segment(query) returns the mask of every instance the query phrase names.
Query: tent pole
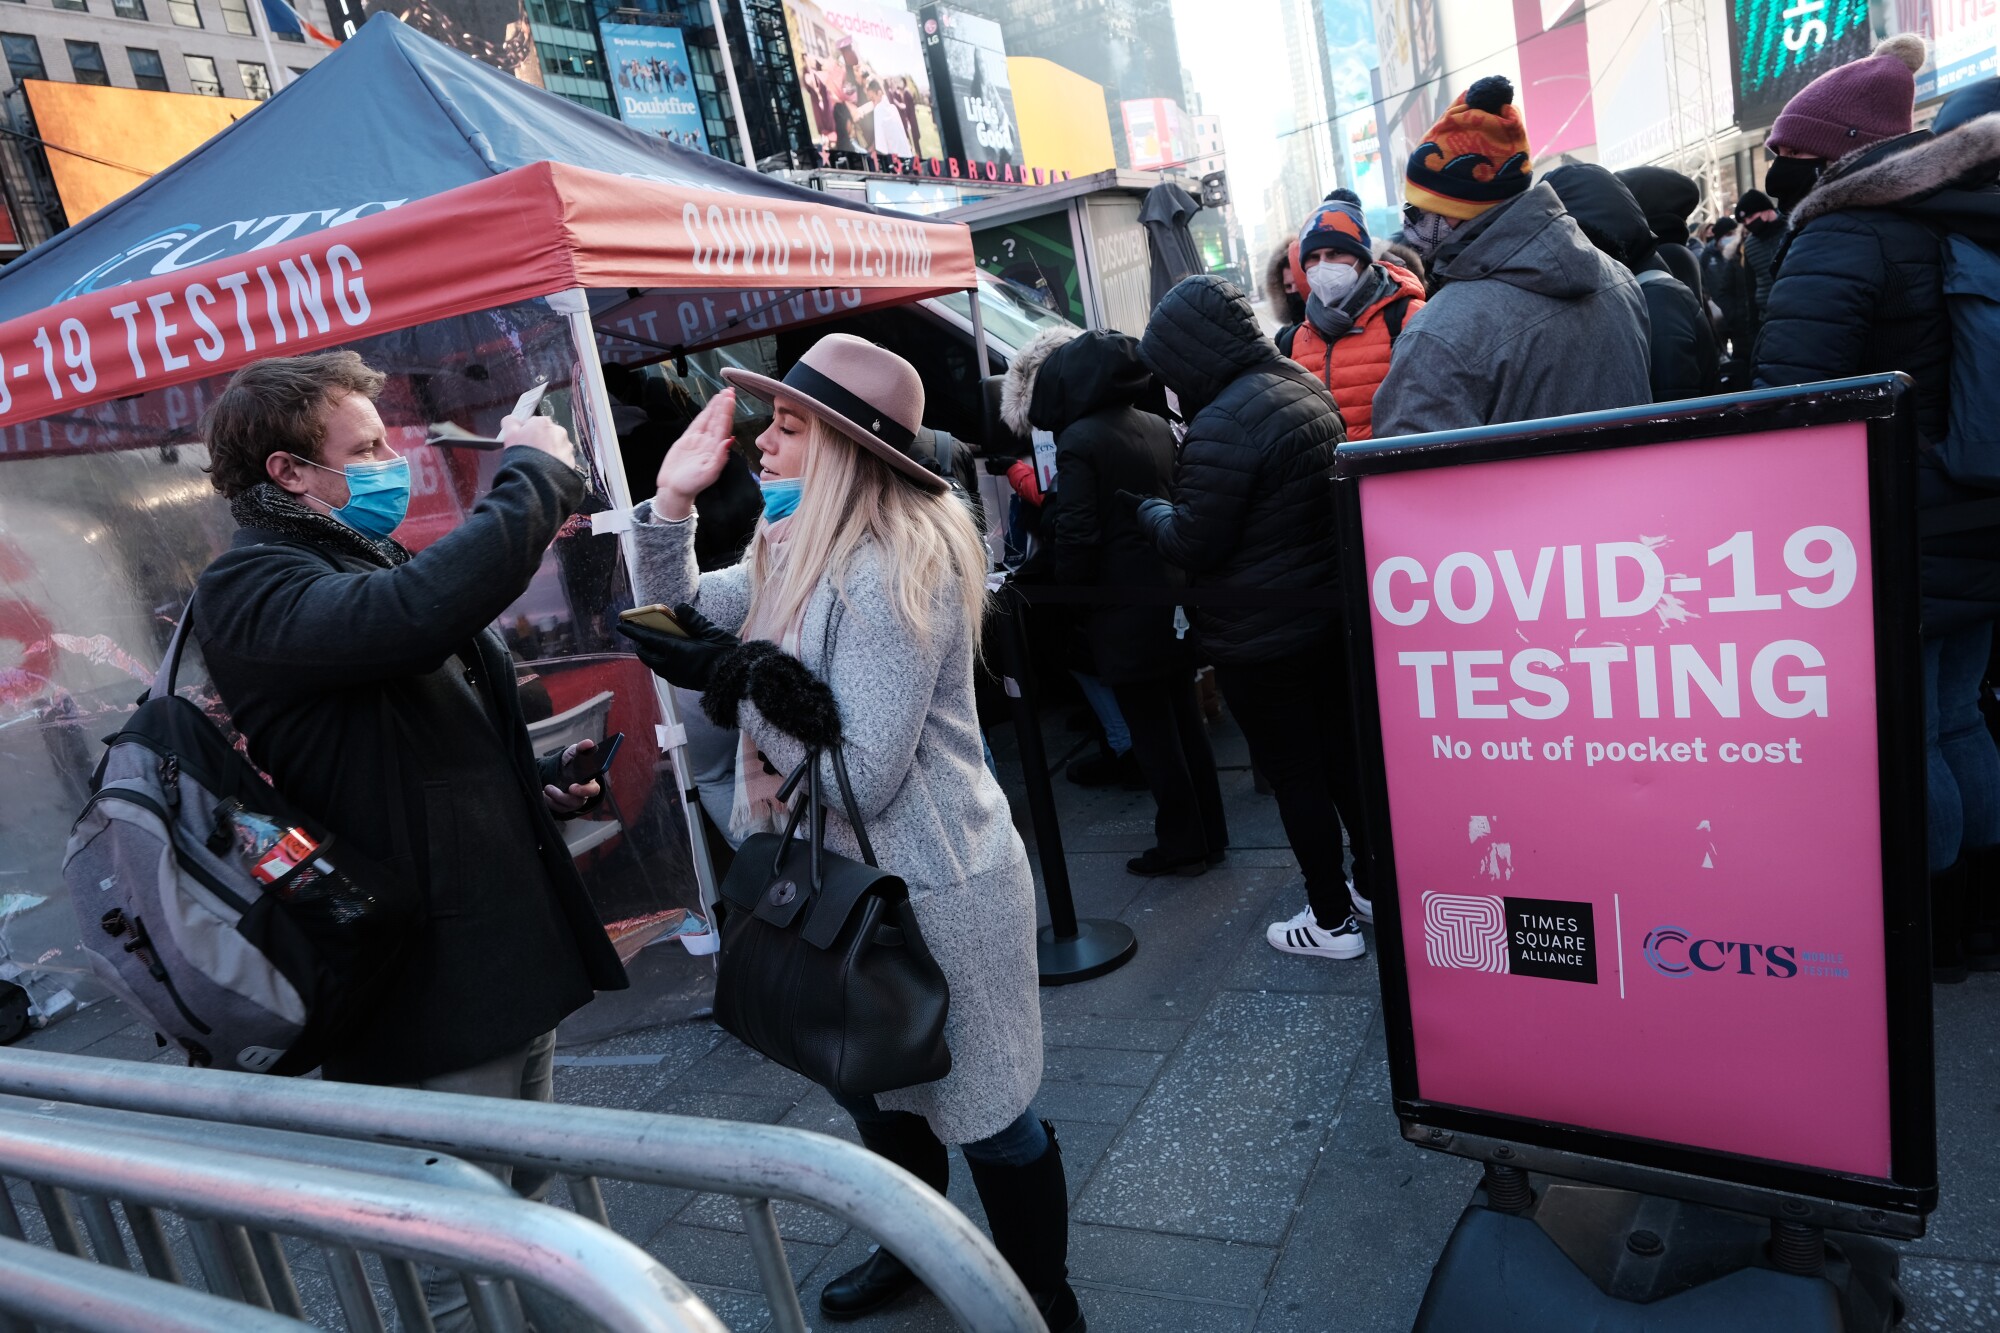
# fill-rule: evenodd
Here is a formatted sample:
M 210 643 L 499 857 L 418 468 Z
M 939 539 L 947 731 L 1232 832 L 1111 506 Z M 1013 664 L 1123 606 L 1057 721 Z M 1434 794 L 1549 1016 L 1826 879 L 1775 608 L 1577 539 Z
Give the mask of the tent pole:
M 719 0 L 708 0 L 716 34 L 719 53 L 735 119 L 736 135 L 744 166 L 753 171 L 757 169 L 757 162 L 751 142 L 747 121 Z
M 629 517 L 634 503 L 627 484 L 609 396 L 597 350 L 596 335 L 584 289 L 574 288 L 549 296 L 550 307 L 567 318 L 578 366 L 581 414 L 588 423 L 590 438 L 614 514 Z M 718 885 L 702 831 L 702 816 L 686 748 L 686 737 L 669 684 L 648 672 L 662 719 L 660 748 L 668 755 L 687 824 L 703 915 L 713 924 Z M 629 520 L 617 535 L 629 575 L 636 576 L 638 565 L 636 538 Z
M 978 378 L 982 381 L 992 374 L 979 291 L 976 279 L 968 292 Z

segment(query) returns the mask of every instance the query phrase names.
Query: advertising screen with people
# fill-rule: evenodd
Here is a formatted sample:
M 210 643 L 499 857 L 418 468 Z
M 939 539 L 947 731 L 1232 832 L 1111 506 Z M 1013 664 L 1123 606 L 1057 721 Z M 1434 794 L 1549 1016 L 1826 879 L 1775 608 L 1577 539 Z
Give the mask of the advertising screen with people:
M 620 118 L 632 127 L 653 133 L 674 145 L 709 152 L 699 97 L 681 29 L 606 22 L 599 26 Z
M 905 10 L 867 0 L 786 0 L 785 12 L 803 98 L 816 145 L 823 150 L 901 159 L 940 157 L 944 151 L 933 113 L 932 93 L 915 16 Z
M 542 71 L 537 48 L 523 0 L 344 0 L 335 7 L 334 26 L 345 40 L 353 35 L 351 29 L 378 12 L 391 13 L 416 30 L 530 84 L 542 87 Z

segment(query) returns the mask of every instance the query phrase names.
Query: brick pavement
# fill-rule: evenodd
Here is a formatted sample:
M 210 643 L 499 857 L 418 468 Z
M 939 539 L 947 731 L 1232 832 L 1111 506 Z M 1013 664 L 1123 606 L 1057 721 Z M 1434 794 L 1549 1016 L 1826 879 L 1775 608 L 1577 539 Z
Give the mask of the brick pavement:
M 1138 957 L 1115 974 L 1042 993 L 1048 1067 L 1038 1106 L 1059 1128 L 1074 1198 L 1072 1268 L 1095 1333 L 1388 1333 L 1409 1328 L 1434 1259 L 1474 1186 L 1476 1167 L 1403 1144 L 1391 1110 L 1373 959 L 1341 964 L 1280 955 L 1262 943 L 1264 924 L 1298 907 L 1296 877 L 1270 802 L 1254 794 L 1241 744 L 1226 720 L 1216 728 L 1235 849 L 1225 865 L 1197 879 L 1136 880 L 1121 863 L 1150 842 L 1150 807 L 1145 796 L 1057 785 L 1079 913 L 1123 919 L 1142 940 Z M 1906 1248 L 1907 1329 L 1930 1333 L 2000 1329 L 2000 1023 L 2000 976 L 1937 991 L 1942 1204 L 1925 1239 Z M 785 1124 L 853 1138 L 851 1127 L 824 1093 L 700 1022 L 652 1028 L 562 1050 L 556 1084 L 559 1100 Z M 614 1222 L 695 1286 L 734 1330 L 760 1330 L 768 1320 L 733 1203 L 714 1197 L 615 1185 L 606 1190 Z M 777 1211 L 809 1316 L 821 1284 L 864 1255 L 866 1238 L 811 1210 L 781 1204 Z M 122 1058 L 173 1058 L 108 1003 L 31 1037 L 28 1045 Z M 918 1295 L 859 1325 L 870 1333 L 929 1333 L 951 1327 L 937 1303 Z M 980 1210 L 962 1163 L 955 1159 L 951 1198 L 977 1219 Z M 1051 754 L 1074 746 L 1052 723 Z M 1017 772 L 1002 748 L 1002 773 Z

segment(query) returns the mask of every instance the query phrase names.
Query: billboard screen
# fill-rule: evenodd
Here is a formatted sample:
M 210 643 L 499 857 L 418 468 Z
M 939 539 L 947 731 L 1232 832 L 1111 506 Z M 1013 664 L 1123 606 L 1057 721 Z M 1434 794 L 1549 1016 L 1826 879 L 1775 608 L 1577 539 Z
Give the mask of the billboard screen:
M 1821 73 L 1869 54 L 1872 45 L 1868 0 L 1827 0 L 1823 3 L 1805 7 L 1792 0 L 1731 0 L 1728 27 L 1737 124 L 1750 128 L 1768 125 L 1788 100 Z
M 930 5 L 922 11 L 923 38 L 933 88 L 938 92 L 937 117 L 948 154 L 975 163 L 1019 164 L 1022 160 L 1002 28 L 989 19 L 940 5 Z
M 1846 383 L 1846 399 L 1607 421 L 1588 441 L 1554 440 L 1539 422 L 1471 439 L 1364 445 L 1342 463 L 1341 504 L 1360 529 L 1347 548 L 1369 829 L 1365 839 L 1378 923 L 1398 1113 L 1523 1143 L 1821 1196 L 1828 1176 L 1916 1206 L 1931 1186 L 1928 1052 L 1908 1048 L 1929 1023 L 1927 939 L 1902 916 L 1924 894 L 1922 807 L 1905 793 L 1922 775 L 1914 530 L 1902 505 L 1914 442 L 1908 395 L 1887 377 Z
M 633 127 L 654 134 L 674 144 L 704 152 L 709 151 L 698 97 L 681 29 L 605 22 L 599 26 L 609 74 L 620 118 Z
M 66 218 L 73 225 L 143 183 L 146 177 L 134 174 L 127 166 L 151 173 L 163 170 L 241 117 L 264 105 L 257 101 L 27 79 L 22 85 L 42 140 L 64 151 L 51 151 L 46 156 Z
M 336 35 L 346 41 L 367 17 L 380 12 L 391 13 L 420 32 L 530 84 L 542 87 L 541 67 L 523 0 L 329 0 L 329 16 Z
M 931 88 L 915 16 L 903 9 L 867 0 L 785 0 L 785 13 L 802 95 L 817 145 L 830 151 L 904 158 L 945 156 L 933 114 Z
M 1887 17 L 1890 31 L 1919 33 L 1931 43 L 1931 60 L 1917 75 L 1916 95 L 1919 104 L 1947 95 L 1969 82 L 1993 76 L 2000 67 L 1996 62 L 1996 47 L 2000 45 L 2000 5 L 1993 0 L 1975 0 L 1962 4 L 1939 3 L 1935 0 L 1894 0 Z M 1878 26 L 1885 17 L 1881 4 L 1874 8 Z
M 1121 105 L 1131 167 L 1136 170 L 1152 170 L 1190 160 L 1194 154 L 1193 138 L 1188 120 L 1177 103 L 1170 99 L 1152 98 L 1123 101 Z

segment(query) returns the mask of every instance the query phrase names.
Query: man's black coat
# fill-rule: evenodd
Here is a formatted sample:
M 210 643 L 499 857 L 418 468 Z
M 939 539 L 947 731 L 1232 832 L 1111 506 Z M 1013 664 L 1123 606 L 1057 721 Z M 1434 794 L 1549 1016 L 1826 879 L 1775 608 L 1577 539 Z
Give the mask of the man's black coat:
M 406 1083 L 482 1064 L 550 1030 L 599 990 L 625 987 L 624 970 L 591 904 L 540 789 L 553 772 L 531 752 L 509 654 L 490 626 L 526 588 L 560 525 L 583 498 L 583 478 L 562 462 L 527 448 L 508 449 L 489 493 L 460 527 L 404 563 L 384 567 L 347 542 L 312 540 L 308 530 L 244 527 L 198 582 L 194 626 L 211 675 L 255 761 L 284 793 L 363 853 L 420 887 L 428 903 L 423 926 L 369 1021 L 333 1042 L 324 1066 L 328 1077 L 357 1082 Z

